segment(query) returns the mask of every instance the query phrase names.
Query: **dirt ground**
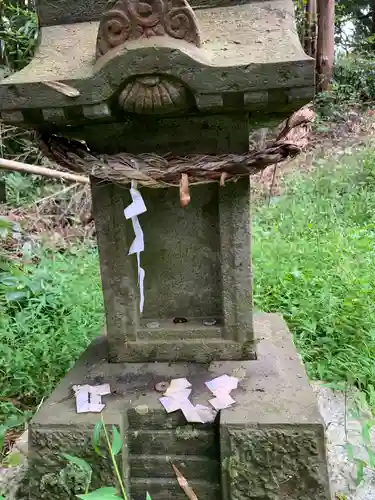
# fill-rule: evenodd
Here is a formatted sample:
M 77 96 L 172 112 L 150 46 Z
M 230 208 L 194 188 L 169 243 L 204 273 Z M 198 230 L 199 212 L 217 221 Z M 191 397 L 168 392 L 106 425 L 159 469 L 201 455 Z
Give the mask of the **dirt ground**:
M 307 150 L 294 158 L 276 166 L 270 166 L 260 173 L 252 176 L 252 192 L 254 201 L 258 201 L 278 196 L 282 193 L 284 185 L 284 180 L 288 174 L 295 171 L 308 172 L 313 170 L 316 160 L 323 159 L 327 157 L 333 158 L 337 158 L 353 149 L 368 145 L 373 139 L 375 135 L 375 110 L 370 109 L 365 111 L 358 110 L 354 110 L 344 113 L 340 121 L 332 122 L 319 122 L 317 119 L 313 125 Z

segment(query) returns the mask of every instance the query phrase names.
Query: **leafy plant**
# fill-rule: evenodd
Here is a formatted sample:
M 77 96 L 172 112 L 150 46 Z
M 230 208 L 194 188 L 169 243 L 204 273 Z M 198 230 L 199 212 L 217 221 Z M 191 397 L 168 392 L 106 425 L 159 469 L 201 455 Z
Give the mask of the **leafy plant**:
M 38 26 L 36 13 L 27 9 L 25 3 L 25 9 L 8 1 L 2 2 L 0 37 L 1 42 L 0 47 L 0 60 L 3 64 L 3 68 L 8 72 L 20 69 L 28 63 L 33 55 L 36 46 L 38 35 Z
M 342 120 L 343 111 L 370 104 L 375 100 L 375 61 L 371 53 L 353 53 L 347 55 L 338 57 L 334 67 L 333 83 L 330 91 L 324 92 L 317 95 L 315 101 L 316 108 L 318 112 L 318 118 Z
M 102 439 L 104 437 L 104 443 L 109 453 L 114 473 L 120 492 L 120 498 L 128 500 L 125 486 L 117 462 L 116 457 L 121 451 L 123 444 L 121 436 L 116 426 L 112 425 L 111 430 L 111 435 L 109 433 L 102 416 L 101 420 L 95 425 L 93 436 L 93 446 L 96 452 L 99 456 L 103 456 L 101 449 Z M 89 493 L 93 470 L 90 465 L 84 460 L 64 453 L 63 457 L 80 470 L 86 478 L 86 485 L 84 493 L 76 496 L 83 500 L 118 500 L 119 496 L 115 487 L 103 487 Z M 146 500 L 151 500 L 149 493 L 146 493 Z
M 14 207 L 18 207 L 31 202 L 41 195 L 42 187 L 42 182 L 36 176 L 24 175 L 18 172 L 13 172 L 6 175 L 7 203 Z
M 6 252 L 2 244 L 2 251 L 0 255 L 0 309 L 5 313 L 11 314 L 15 311 L 27 305 L 28 301 L 42 293 L 48 277 L 38 273 L 37 275 L 31 273 L 31 268 L 21 259 L 16 260 L 12 255 L 12 250 Z M 4 244 L 9 240 L 19 241 L 22 237 L 20 227 L 9 220 L 5 218 L 0 218 L 0 242 Z
M 369 389 L 375 377 L 374 359 L 375 355 L 375 298 L 373 261 L 375 250 L 375 188 L 373 178 L 375 170 L 375 156 L 372 150 L 363 151 L 343 158 L 336 165 L 331 161 L 323 162 L 308 178 L 297 174 L 289 178 L 287 194 L 280 198 L 277 204 L 259 207 L 253 216 L 253 235 L 254 297 L 257 308 L 264 311 L 281 313 L 287 321 L 295 337 L 296 344 L 308 369 L 310 377 L 334 383 L 345 381 L 353 383 L 370 397 Z
M 24 426 L 26 422 L 30 415 L 26 413 L 20 413 L 17 415 L 13 415 L 8 418 L 3 424 L 0 424 L 0 468 L 12 467 L 16 466 L 20 464 L 20 453 L 18 452 L 8 453 L 5 447 L 5 443 L 7 434 L 10 430 L 19 428 Z
M 104 315 L 97 252 L 82 246 L 75 246 L 76 253 L 53 253 L 40 249 L 37 263 L 25 265 L 21 270 L 11 263 L 1 276 L 13 277 L 17 269 L 17 283 L 11 280 L 8 285 L 0 286 L 0 296 L 3 306 L 0 316 L 0 354 L 1 364 L 0 393 L 2 397 L 0 404 L 0 423 L 12 414 L 12 404 L 5 401 L 17 400 L 20 406 L 27 409 L 35 408 L 44 397 L 49 395 L 57 383 L 66 373 L 81 353 L 102 328 Z M 12 291 L 27 293 L 27 297 L 21 300 L 9 301 L 4 294 Z M 21 274 L 22 269 L 27 275 Z
M 371 438 L 371 432 L 375 425 L 375 420 L 372 414 L 371 408 L 364 393 L 359 393 L 355 401 L 354 406 L 350 409 L 349 413 L 352 418 L 360 424 L 360 430 L 361 442 L 360 446 L 356 446 L 351 443 L 348 438 L 344 446 L 347 452 L 349 460 L 355 465 L 356 472 L 355 481 L 357 486 L 361 484 L 364 478 L 365 470 L 368 469 L 375 470 L 375 443 L 372 443 Z M 374 387 L 371 385 L 369 389 L 373 395 L 375 392 Z

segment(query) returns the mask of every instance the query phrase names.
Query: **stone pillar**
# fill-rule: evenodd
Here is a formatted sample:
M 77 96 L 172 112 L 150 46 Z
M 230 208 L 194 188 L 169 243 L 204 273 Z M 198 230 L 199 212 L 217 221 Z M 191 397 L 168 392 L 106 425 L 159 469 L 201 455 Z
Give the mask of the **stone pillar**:
M 134 236 L 131 223 L 125 220 L 123 210 L 132 202 L 127 188 L 92 179 L 93 211 L 96 223 L 107 324 L 110 360 L 114 362 L 137 361 L 189 361 L 208 362 L 215 359 L 252 359 L 255 355 L 253 339 L 252 314 L 250 241 L 250 191 L 249 178 L 221 186 L 215 183 L 191 186 L 191 203 L 184 210 L 178 206 L 178 188 L 153 189 L 140 188 L 148 211 L 139 218 L 145 237 L 145 251 L 141 254 L 142 265 L 146 271 L 145 282 L 145 312 L 140 319 L 137 276 L 135 268 L 135 257 L 128 257 L 127 253 Z M 176 130 L 173 136 L 176 154 L 225 152 L 229 148 L 234 153 L 243 153 L 249 148 L 249 124 L 247 115 L 229 115 L 193 120 L 182 118 L 165 118 L 155 125 L 152 143 L 143 145 L 144 152 L 152 152 L 156 141 L 159 154 L 167 153 L 170 141 L 168 131 Z M 128 129 L 126 151 L 137 153 L 139 145 L 133 143 L 134 131 Z M 103 133 L 95 130 L 88 141 L 90 147 L 98 147 L 97 137 Z M 187 323 L 173 323 L 174 318 L 185 318 Z M 151 324 L 159 324 L 158 328 L 147 328 Z M 216 323 L 207 327 L 207 322 Z

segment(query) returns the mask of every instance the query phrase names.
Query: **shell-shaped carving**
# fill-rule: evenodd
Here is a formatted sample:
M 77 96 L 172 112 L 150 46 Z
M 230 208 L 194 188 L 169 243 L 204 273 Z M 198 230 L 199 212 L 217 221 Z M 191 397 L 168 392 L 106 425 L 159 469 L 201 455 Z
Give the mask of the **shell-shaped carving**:
M 119 97 L 119 105 L 124 111 L 142 114 L 164 114 L 186 109 L 188 106 L 187 93 L 186 89 L 182 83 L 165 76 L 153 75 L 151 76 L 137 77 L 131 80 L 126 84 Z

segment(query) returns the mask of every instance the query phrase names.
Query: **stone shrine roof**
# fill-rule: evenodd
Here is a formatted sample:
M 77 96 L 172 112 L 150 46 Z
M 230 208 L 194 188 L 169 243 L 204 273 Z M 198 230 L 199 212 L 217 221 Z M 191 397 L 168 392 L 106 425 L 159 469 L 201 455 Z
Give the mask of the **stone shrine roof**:
M 164 74 L 177 79 L 192 92 L 199 110 L 248 110 L 263 109 L 270 105 L 275 112 L 279 106 L 291 105 L 293 110 L 309 101 L 313 95 L 314 81 L 314 61 L 304 53 L 297 34 L 294 19 L 294 9 L 292 0 L 259 0 L 222 7 L 194 9 L 200 31 L 201 47 L 167 36 L 157 36 L 128 41 L 96 59 L 95 55 L 99 21 L 76 22 L 72 24 L 51 25 L 42 27 L 39 47 L 32 62 L 25 68 L 0 82 L 0 109 L 4 122 L 25 125 L 43 121 L 40 115 L 48 108 L 107 106 L 108 102 L 125 81 L 137 75 Z M 58 81 L 76 88 L 81 94 L 73 100 L 44 84 L 49 81 Z M 51 21 L 50 3 L 41 0 L 38 7 L 43 22 Z M 38 110 L 39 117 L 26 118 L 23 110 Z M 108 118 L 108 110 L 98 115 L 97 110 L 87 115 Z M 56 8 L 63 3 L 56 0 L 53 4 Z M 221 4 L 226 2 L 218 0 L 214 4 Z

